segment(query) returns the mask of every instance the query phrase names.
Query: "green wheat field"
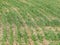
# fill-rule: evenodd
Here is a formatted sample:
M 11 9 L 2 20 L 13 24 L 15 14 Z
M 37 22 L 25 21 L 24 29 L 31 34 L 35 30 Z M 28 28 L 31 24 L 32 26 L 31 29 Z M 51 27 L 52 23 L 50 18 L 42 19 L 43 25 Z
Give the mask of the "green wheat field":
M 60 45 L 60 0 L 0 0 L 0 45 Z

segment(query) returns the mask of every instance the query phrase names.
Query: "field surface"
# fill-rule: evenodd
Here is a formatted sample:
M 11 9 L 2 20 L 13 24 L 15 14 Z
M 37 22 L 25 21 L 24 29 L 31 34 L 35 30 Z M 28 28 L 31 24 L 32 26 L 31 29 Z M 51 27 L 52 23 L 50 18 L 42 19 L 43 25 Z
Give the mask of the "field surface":
M 0 0 L 0 45 L 60 45 L 60 0 Z

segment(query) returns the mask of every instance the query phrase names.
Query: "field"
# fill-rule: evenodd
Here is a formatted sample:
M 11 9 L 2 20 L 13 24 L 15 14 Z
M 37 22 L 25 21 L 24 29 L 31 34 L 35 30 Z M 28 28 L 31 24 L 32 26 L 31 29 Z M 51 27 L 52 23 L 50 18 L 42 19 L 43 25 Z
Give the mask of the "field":
M 60 45 L 60 0 L 0 0 L 0 45 Z

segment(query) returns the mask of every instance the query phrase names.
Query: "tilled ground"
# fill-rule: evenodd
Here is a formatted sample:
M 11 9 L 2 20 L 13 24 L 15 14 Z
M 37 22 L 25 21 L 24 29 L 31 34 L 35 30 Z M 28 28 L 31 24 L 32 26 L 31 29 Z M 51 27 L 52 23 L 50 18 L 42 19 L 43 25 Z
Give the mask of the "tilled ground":
M 2 24 L 1 23 L 0 30 L 0 44 L 3 45 L 50 45 L 48 44 L 55 45 L 59 45 L 60 41 L 60 27 L 54 27 L 48 26 L 40 27 L 34 28 L 36 27 L 28 27 L 25 23 L 24 26 L 20 26 L 18 30 L 15 24 L 11 25 L 11 28 L 10 25 L 6 25 L 6 31 L 4 28 Z M 38 29 L 37 30 L 37 28 L 38 28 Z M 5 31 L 4 32 L 4 30 L 5 30 Z M 53 44 L 51 44 L 51 43 L 52 43 Z

